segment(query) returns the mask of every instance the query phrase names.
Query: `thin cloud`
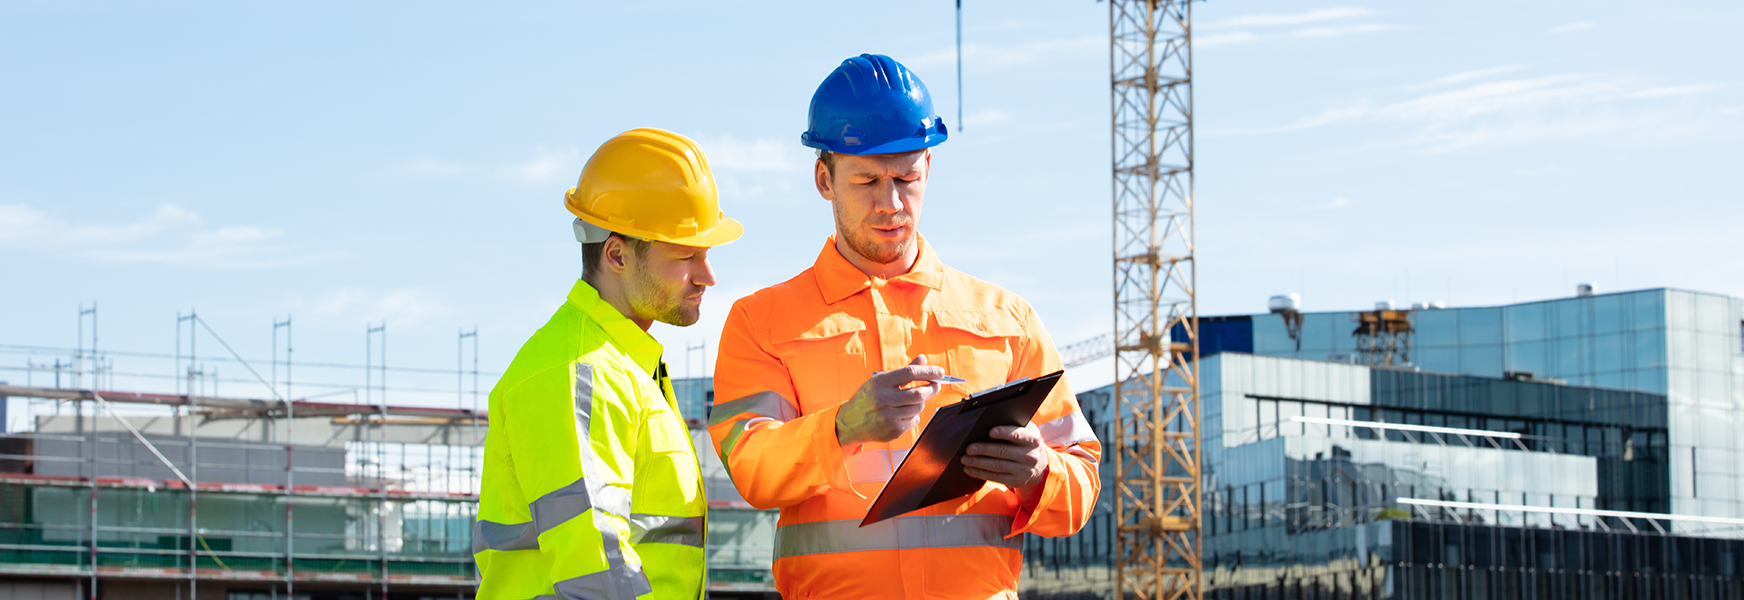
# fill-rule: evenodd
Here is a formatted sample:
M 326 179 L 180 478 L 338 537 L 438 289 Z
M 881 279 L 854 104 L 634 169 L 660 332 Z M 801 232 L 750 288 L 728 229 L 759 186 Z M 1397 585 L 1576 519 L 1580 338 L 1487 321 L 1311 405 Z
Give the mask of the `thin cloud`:
M 1292 31 L 1289 35 L 1293 37 L 1310 38 L 1322 38 L 1339 37 L 1354 34 L 1383 32 L 1401 29 L 1400 26 L 1383 24 L 1360 24 L 1356 25 L 1333 27 L 1320 27 L 1308 28 Z
M 1297 25 L 1340 19 L 1370 16 L 1377 13 L 1370 9 L 1351 7 L 1331 7 L 1303 12 L 1282 14 L 1265 13 L 1240 16 L 1211 24 L 1212 26 L 1231 27 L 1259 27 Z
M 1251 42 L 1259 40 L 1259 36 L 1250 32 L 1239 32 L 1209 34 L 1195 37 L 1192 43 L 1195 48 L 1203 48 Z
M 1684 108 L 1652 103 L 1653 99 L 1698 94 L 1720 87 L 1714 84 L 1661 87 L 1647 87 L 1632 79 L 1588 73 L 1575 73 L 1477 82 L 1452 89 L 1444 89 L 1388 103 L 1364 100 L 1347 107 L 1328 110 L 1280 127 L 1220 132 L 1226 134 L 1259 134 L 1291 132 L 1353 122 L 1405 126 L 1411 131 L 1404 142 L 1432 152 L 1446 152 L 1483 145 L 1545 142 L 1633 132 L 1647 139 L 1672 139 L 1678 136 L 1698 135 L 1708 129 L 1700 115 Z M 1499 67 L 1447 76 L 1430 84 L 1452 81 L 1472 82 L 1512 68 Z M 1425 84 L 1406 89 L 1444 86 Z
M 69 223 L 45 211 L 22 204 L 0 204 L 0 248 L 15 248 L 61 254 L 88 261 L 127 264 L 157 264 L 229 270 L 252 270 L 315 262 L 332 258 L 337 254 L 302 254 L 287 249 L 276 242 L 284 234 L 278 229 L 241 225 L 225 225 L 208 229 L 197 214 L 181 207 L 165 204 L 130 222 L 117 224 L 95 223 Z
M 964 118 L 964 125 L 984 126 L 1007 122 L 1015 118 L 1016 114 L 997 108 L 988 108 L 969 113 Z
M 1652 88 L 1635 93 L 1635 97 L 1650 98 L 1698 94 L 1722 88 L 1720 84 L 1700 84 L 1696 85 Z
M 391 177 L 411 179 L 485 179 L 532 185 L 545 185 L 569 180 L 579 174 L 586 158 L 576 146 L 557 148 L 539 146 L 534 149 L 531 157 L 517 162 L 467 162 L 425 157 L 414 158 L 388 168 L 384 173 Z
M 978 69 L 1002 69 L 1040 64 L 1058 59 L 1061 55 L 1082 52 L 1099 51 L 1106 55 L 1108 41 L 1106 36 L 1082 36 L 1082 37 L 1035 40 L 1014 45 L 1002 46 L 971 43 L 962 45 L 962 59 L 966 68 L 972 66 Z M 954 66 L 957 60 L 957 51 L 954 46 L 926 53 L 901 62 L 914 68 Z
M 1327 203 L 1315 206 L 1317 210 L 1335 210 L 1347 208 L 1355 205 L 1354 202 L 1343 197 L 1337 197 Z
M 1593 23 L 1589 22 L 1579 22 L 1553 27 L 1549 32 L 1553 34 L 1560 34 L 1591 29 L 1597 26 Z
M 292 311 L 301 317 L 307 314 L 309 318 L 332 323 L 347 323 L 383 322 L 400 327 L 415 327 L 442 317 L 460 314 L 440 296 L 426 290 L 408 288 L 381 290 L 359 287 L 345 287 L 332 290 L 312 300 L 293 302 Z
M 1247 15 L 1212 23 L 1204 27 L 1206 34 L 1194 38 L 1195 47 L 1205 48 L 1247 43 L 1276 38 L 1312 39 L 1341 37 L 1356 34 L 1385 32 L 1404 29 L 1398 25 L 1374 23 L 1329 24 L 1261 34 L 1246 30 L 1225 31 L 1237 28 L 1260 28 L 1294 26 L 1373 16 L 1378 13 L 1370 9 L 1351 7 L 1331 7 L 1298 13 L 1278 14 L 1271 13 Z
M 496 176 L 505 180 L 528 184 L 537 184 L 552 183 L 572 178 L 578 175 L 586 160 L 576 146 L 560 149 L 555 149 L 541 146 L 536 149 L 533 157 L 528 160 L 495 169 Z
M 762 138 L 743 140 L 730 135 L 716 137 L 700 136 L 694 138 L 706 154 L 712 170 L 718 172 L 792 172 L 806 170 L 812 163 L 812 157 L 806 153 L 806 149 L 790 139 Z
M 1506 65 L 1463 72 L 1445 76 L 1426 82 L 1405 87 L 1406 90 L 1420 90 L 1440 87 L 1489 78 L 1493 76 L 1525 69 L 1523 65 Z

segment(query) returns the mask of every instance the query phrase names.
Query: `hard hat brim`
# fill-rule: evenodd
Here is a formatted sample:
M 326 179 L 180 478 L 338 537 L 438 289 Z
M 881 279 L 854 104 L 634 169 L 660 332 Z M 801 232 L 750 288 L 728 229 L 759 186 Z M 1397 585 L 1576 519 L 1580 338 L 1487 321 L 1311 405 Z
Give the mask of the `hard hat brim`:
M 896 140 L 873 146 L 850 146 L 842 144 L 831 144 L 802 136 L 802 145 L 828 151 L 836 154 L 857 155 L 898 154 L 929 148 L 941 144 L 947 140 L 948 133 L 933 133 L 922 137 L 913 137 Z
M 658 241 L 678 245 L 697 247 L 711 247 L 725 244 L 736 240 L 743 235 L 743 225 L 734 219 L 722 215 L 716 227 L 696 235 L 676 238 L 634 228 L 600 222 L 600 220 L 587 215 L 578 215 L 579 219 L 598 227 L 624 235 L 651 241 Z

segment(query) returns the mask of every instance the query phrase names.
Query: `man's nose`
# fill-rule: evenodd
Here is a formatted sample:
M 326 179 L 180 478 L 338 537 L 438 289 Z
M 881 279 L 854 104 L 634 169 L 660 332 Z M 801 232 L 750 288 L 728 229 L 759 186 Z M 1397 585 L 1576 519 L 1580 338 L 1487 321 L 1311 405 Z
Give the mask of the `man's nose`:
M 892 181 L 887 181 L 877 188 L 874 208 L 878 213 L 891 214 L 902 212 L 905 205 L 899 188 Z
M 691 282 L 696 285 L 703 286 L 711 286 L 716 285 L 717 281 L 711 264 L 706 257 L 702 257 L 698 263 L 698 267 L 692 274 Z

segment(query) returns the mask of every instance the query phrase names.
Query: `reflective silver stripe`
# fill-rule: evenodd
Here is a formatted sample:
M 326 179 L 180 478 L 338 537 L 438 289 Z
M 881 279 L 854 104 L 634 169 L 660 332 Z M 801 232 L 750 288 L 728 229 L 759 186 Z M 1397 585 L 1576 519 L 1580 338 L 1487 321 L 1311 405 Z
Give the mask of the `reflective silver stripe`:
M 771 418 L 783 422 L 792 420 L 800 416 L 800 411 L 792 402 L 772 391 L 763 391 L 735 400 L 714 405 L 711 410 L 710 427 L 727 421 L 742 414 L 749 413 Z
M 859 519 L 827 521 L 784 525 L 777 529 L 775 537 L 775 559 L 820 554 L 882 550 L 960 547 L 994 547 L 1020 550 L 1022 545 L 1022 537 L 1005 538 L 1013 524 L 1013 516 L 988 514 L 963 514 L 959 515 L 923 515 L 898 517 L 861 528 Z
M 1045 443 L 1052 447 L 1067 447 L 1084 442 L 1097 441 L 1094 430 L 1084 417 L 1082 411 L 1076 411 L 1042 424 L 1038 424 L 1037 428 Z
M 577 431 L 579 438 L 578 449 L 585 473 L 597 474 L 591 479 L 585 476 L 562 489 L 567 490 L 573 488 L 581 494 L 588 506 L 602 510 L 621 518 L 631 513 L 631 500 L 629 490 L 605 483 L 598 475 L 608 472 L 595 455 L 591 439 L 591 415 L 593 404 L 593 366 L 585 363 L 576 363 L 574 379 L 574 407 Z M 544 496 L 535 503 L 534 522 L 539 522 L 537 506 Z M 542 533 L 549 527 L 542 527 L 538 530 Z M 551 522 L 552 527 L 561 522 Z
M 632 514 L 628 520 L 631 528 L 631 540 L 632 544 L 649 543 L 661 543 L 703 547 L 705 521 L 704 517 L 679 517 L 643 514 Z
M 532 522 L 512 524 L 503 524 L 480 519 L 474 523 L 472 554 L 477 554 L 487 549 L 501 551 L 532 550 L 538 549 L 537 532 Z
M 757 417 L 736 422 L 731 426 L 720 447 L 720 457 L 724 465 L 730 464 L 728 457 L 732 452 L 740 438 L 749 427 L 760 422 L 773 422 L 774 419 L 763 417 Z
M 554 587 L 559 597 L 568 600 L 627 600 L 653 591 L 639 566 L 626 563 L 622 549 L 623 543 L 612 523 L 598 523 L 603 512 L 623 519 L 630 514 L 630 497 L 627 490 L 604 484 L 598 476 L 591 480 L 585 476 L 575 482 L 539 498 L 531 506 L 536 528 L 542 532 L 593 509 L 594 526 L 600 531 L 603 553 L 608 561 L 606 570 L 557 582 Z M 580 458 L 585 473 L 602 474 L 607 472 L 594 452 L 591 439 L 591 420 L 593 404 L 593 366 L 577 362 L 573 375 L 573 399 Z
M 560 598 L 567 600 L 630 600 L 641 595 L 651 593 L 652 589 L 647 579 L 639 569 L 623 563 L 621 554 L 609 561 L 611 566 L 606 570 L 556 582 L 554 588 Z
M 906 448 L 890 450 L 882 449 L 867 450 L 846 459 L 845 465 L 851 484 L 887 482 L 911 450 Z

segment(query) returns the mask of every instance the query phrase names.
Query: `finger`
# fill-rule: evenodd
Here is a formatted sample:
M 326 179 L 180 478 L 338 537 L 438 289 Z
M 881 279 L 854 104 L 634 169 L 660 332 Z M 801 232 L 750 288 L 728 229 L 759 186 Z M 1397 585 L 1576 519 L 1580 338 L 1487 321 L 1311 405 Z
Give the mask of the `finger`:
M 888 390 L 877 395 L 876 402 L 881 406 L 888 407 L 895 406 L 924 405 L 926 401 L 937 394 L 940 389 L 938 385 L 930 384 L 912 388 L 900 390 Z
M 971 445 L 966 454 L 973 456 L 981 456 L 1009 460 L 1013 460 L 1023 453 L 1022 451 L 1008 444 L 998 443 L 977 443 Z
M 915 357 L 908 365 L 926 365 L 928 362 L 926 357 L 923 353 Z
M 996 427 L 990 430 L 990 437 L 1014 443 L 1024 447 L 1037 447 L 1043 443 L 1038 431 L 1032 424 L 1024 427 L 1002 426 Z
M 896 387 L 915 381 L 929 381 L 941 378 L 945 375 L 944 368 L 922 364 L 912 364 L 910 365 L 883 372 L 875 376 L 882 378 L 881 384 Z
M 964 472 L 968 475 L 976 478 L 1001 484 L 1011 488 L 1020 487 L 1020 484 L 1016 482 L 1016 478 L 1007 474 L 990 471 L 974 467 L 965 466 Z
M 887 407 L 884 410 L 885 414 L 894 419 L 917 419 L 919 415 L 924 409 L 924 404 L 914 404 L 910 405 L 906 405 Z

